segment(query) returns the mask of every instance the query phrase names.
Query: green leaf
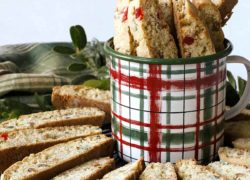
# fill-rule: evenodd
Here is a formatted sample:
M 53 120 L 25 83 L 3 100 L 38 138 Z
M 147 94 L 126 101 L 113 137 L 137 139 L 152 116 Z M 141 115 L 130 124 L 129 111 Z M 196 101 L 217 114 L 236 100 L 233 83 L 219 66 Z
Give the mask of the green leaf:
M 240 77 L 238 77 L 238 82 L 239 92 L 240 98 L 243 94 L 247 83 L 247 81 Z
M 52 109 L 51 106 L 51 96 L 42 96 L 36 93 L 34 95 L 37 103 L 40 109 L 40 110 L 45 111 L 51 110 Z
M 68 67 L 69 72 L 70 71 L 80 71 L 85 70 L 87 66 L 85 64 L 75 63 L 74 63 L 72 64 Z
M 227 71 L 227 76 L 228 80 L 232 86 L 236 91 L 237 88 L 236 81 L 233 75 L 230 71 Z
M 6 99 L 2 99 L 0 102 L 0 121 L 4 121 L 5 120 L 19 117 L 20 115 L 32 113 L 32 108 L 29 106 L 18 101 L 14 100 Z
M 75 53 L 75 50 L 69 47 L 63 46 L 56 46 L 56 48 L 55 46 L 53 50 L 58 53 L 69 55 L 71 55 Z
M 231 107 L 237 104 L 240 98 L 238 93 L 233 87 L 230 82 L 227 82 L 226 85 L 226 104 L 227 106 L 231 106 Z
M 105 79 L 101 80 L 91 80 L 85 81 L 83 85 L 89 87 L 96 88 L 104 90 L 109 90 L 110 88 L 110 79 Z
M 72 84 L 82 84 L 86 81 L 92 79 L 97 79 L 94 75 L 88 74 L 83 75 L 85 74 L 81 75 L 72 80 Z
M 75 25 L 77 26 L 71 26 L 70 31 L 71 38 L 74 45 L 74 46 L 80 50 L 84 49 L 87 43 L 87 39 L 85 31 L 83 27 L 79 25 Z

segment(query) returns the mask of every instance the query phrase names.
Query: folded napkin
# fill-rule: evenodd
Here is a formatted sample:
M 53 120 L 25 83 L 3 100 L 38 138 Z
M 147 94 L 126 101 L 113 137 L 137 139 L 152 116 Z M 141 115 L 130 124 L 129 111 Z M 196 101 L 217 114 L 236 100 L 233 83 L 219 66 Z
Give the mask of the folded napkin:
M 20 99 L 19 95 L 20 96 L 29 98 L 29 96 L 33 96 L 35 92 L 40 94 L 46 93 L 46 94 L 51 92 L 53 86 L 63 85 L 68 84 L 79 84 L 86 75 L 91 75 L 91 70 L 86 70 L 79 72 L 73 72 L 68 70 L 67 68 L 70 64 L 75 63 L 79 61 L 69 56 L 59 54 L 53 51 L 53 48 L 58 45 L 68 46 L 71 47 L 71 43 L 34 43 L 32 44 L 10 45 L 0 47 L 0 99 L 12 98 Z M 91 58 L 98 58 L 98 54 L 96 51 L 103 52 L 102 47 L 103 48 L 97 40 L 94 40 L 88 44 L 84 51 L 86 53 L 86 57 Z

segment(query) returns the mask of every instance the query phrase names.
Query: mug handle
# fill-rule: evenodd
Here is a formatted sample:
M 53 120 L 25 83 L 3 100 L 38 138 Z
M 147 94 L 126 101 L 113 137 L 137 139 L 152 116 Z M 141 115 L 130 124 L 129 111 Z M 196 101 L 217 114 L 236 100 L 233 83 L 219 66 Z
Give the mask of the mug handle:
M 228 56 L 226 60 L 227 63 L 240 63 L 245 65 L 247 72 L 248 81 L 247 82 L 246 87 L 242 96 L 237 104 L 229 110 L 225 112 L 225 120 L 228 120 L 234 117 L 240 113 L 248 104 L 250 100 L 250 61 L 243 57 L 239 56 L 238 56 L 232 55 L 234 56 Z

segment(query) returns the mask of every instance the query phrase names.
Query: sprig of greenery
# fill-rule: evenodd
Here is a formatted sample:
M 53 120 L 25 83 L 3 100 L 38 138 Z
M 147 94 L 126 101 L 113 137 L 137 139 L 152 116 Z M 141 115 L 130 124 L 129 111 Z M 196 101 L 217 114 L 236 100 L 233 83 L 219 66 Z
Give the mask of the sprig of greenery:
M 3 99 L 0 100 L 0 122 L 10 119 L 14 118 L 18 118 L 21 115 L 33 113 L 35 112 L 46 111 L 52 110 L 51 97 L 50 95 L 40 95 L 36 93 L 34 95 L 34 99 L 32 105 L 25 103 L 20 100 L 7 98 Z
M 0 122 L 9 119 L 16 118 L 23 114 L 27 114 L 31 113 L 31 108 L 27 105 L 18 101 L 14 100 L 8 100 L 4 99 L 0 101 Z
M 227 71 L 227 81 L 228 79 L 226 86 L 227 84 L 226 91 L 227 89 L 226 96 L 226 105 L 231 106 L 232 106 L 236 105 L 238 101 L 239 101 L 243 94 L 246 86 L 247 81 L 240 77 L 237 77 L 238 83 L 238 85 L 235 78 L 231 72 L 229 71 Z
M 75 25 L 75 26 L 70 27 L 70 34 L 72 42 L 73 48 L 64 46 L 56 46 L 54 49 L 55 52 L 65 55 L 70 56 L 73 58 L 78 60 L 80 62 L 74 63 L 69 65 L 68 70 L 71 71 L 75 71 L 80 72 L 86 70 L 91 70 L 91 75 L 94 77 L 90 80 L 84 81 L 84 80 L 88 78 L 83 78 L 83 83 L 83 84 L 87 86 L 94 87 L 102 89 L 109 90 L 109 76 L 108 69 L 106 65 L 106 61 L 103 49 L 103 44 L 100 43 L 96 40 L 90 43 L 89 44 L 88 48 L 86 48 L 88 43 L 87 41 L 87 37 L 85 31 L 83 27 L 79 25 Z

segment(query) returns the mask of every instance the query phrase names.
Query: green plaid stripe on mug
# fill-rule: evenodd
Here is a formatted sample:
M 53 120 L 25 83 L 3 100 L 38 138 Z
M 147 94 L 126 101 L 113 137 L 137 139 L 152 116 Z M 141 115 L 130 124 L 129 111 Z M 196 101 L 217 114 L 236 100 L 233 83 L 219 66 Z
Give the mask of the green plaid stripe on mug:
M 223 140 L 223 126 L 225 102 L 226 69 L 225 58 L 212 61 L 194 64 L 161 65 L 147 64 L 128 61 L 112 57 L 111 66 L 112 116 L 112 126 L 113 136 L 118 142 L 118 150 L 122 158 L 127 161 L 131 161 L 143 155 L 146 162 L 164 162 L 169 161 L 174 162 L 179 159 L 186 158 L 195 158 L 200 161 L 209 161 L 215 156 L 217 151 Z

